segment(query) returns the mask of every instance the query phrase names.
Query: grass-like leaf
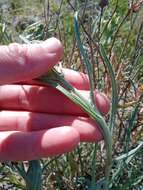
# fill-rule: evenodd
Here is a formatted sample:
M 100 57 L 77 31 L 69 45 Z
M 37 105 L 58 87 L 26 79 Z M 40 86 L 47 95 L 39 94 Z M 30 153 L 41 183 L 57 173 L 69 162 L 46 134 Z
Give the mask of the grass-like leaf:
M 102 58 L 106 66 L 107 66 L 108 72 L 111 78 L 112 90 L 112 103 L 110 118 L 110 124 L 109 124 L 111 131 L 112 132 L 114 128 L 115 124 L 115 120 L 118 106 L 118 99 L 117 86 L 115 76 L 115 74 L 112 66 L 106 52 L 103 46 L 102 45 L 101 43 L 100 46 L 101 47 L 99 47 Z
M 115 159 L 115 161 L 120 161 L 124 159 L 129 159 L 130 157 L 130 161 L 139 151 L 141 151 L 143 147 L 143 141 L 139 142 L 139 143 L 136 148 L 135 148 L 124 154 L 123 154 Z
M 29 161 L 29 168 L 27 172 L 27 178 L 26 182 L 27 190 L 39 190 L 41 189 L 42 181 L 42 169 L 40 163 L 40 161 L 38 160 L 31 160 L 33 161 Z
M 89 78 L 90 86 L 90 95 L 92 106 L 95 107 L 94 94 L 94 85 L 93 70 L 93 66 L 89 60 L 88 54 L 87 53 L 85 49 L 82 44 L 80 37 L 80 35 L 78 23 L 78 12 L 76 12 L 74 18 L 74 28 L 77 44 L 78 45 L 82 58 L 83 58 L 83 62 L 85 65 L 86 70 Z M 95 108 L 96 110 L 97 112 L 97 108 Z
M 65 95 L 72 101 L 76 104 L 80 106 L 89 116 L 90 117 L 99 124 L 99 128 L 101 131 L 101 132 L 103 135 L 105 143 L 107 155 L 106 164 L 106 169 L 105 173 L 106 177 L 106 181 L 105 190 L 109 189 L 108 188 L 108 183 L 110 172 L 112 161 L 112 139 L 109 128 L 108 127 L 104 119 L 99 112 L 96 112 L 92 105 L 86 100 L 85 100 L 79 92 L 66 81 L 65 80 L 57 71 L 53 70 L 51 71 L 50 71 L 49 75 L 46 75 L 41 77 L 37 79 L 34 79 L 46 84 L 48 84 L 52 86 L 57 89 Z

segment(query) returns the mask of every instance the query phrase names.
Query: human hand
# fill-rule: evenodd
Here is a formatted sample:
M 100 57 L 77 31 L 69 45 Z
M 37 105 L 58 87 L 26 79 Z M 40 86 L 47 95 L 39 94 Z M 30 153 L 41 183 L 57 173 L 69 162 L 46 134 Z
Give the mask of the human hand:
M 57 63 L 58 63 L 63 53 L 63 49 L 61 44 L 56 38 L 52 38 L 39 44 L 27 45 L 12 44 L 8 46 L 0 46 L 0 106 L 1 110 L 0 115 L 0 161 L 7 161 L 28 160 L 37 159 L 44 157 L 52 156 L 73 150 L 81 141 L 96 142 L 102 139 L 102 136 L 96 124 L 76 105 L 69 100 L 63 94 L 49 86 L 43 86 L 31 80 L 36 78 L 49 70 Z M 89 92 L 89 83 L 86 75 L 67 69 L 63 69 L 65 79 L 78 89 L 86 99 L 88 98 Z M 109 101 L 105 95 L 95 91 L 95 99 L 98 109 L 103 115 L 107 113 L 109 109 Z

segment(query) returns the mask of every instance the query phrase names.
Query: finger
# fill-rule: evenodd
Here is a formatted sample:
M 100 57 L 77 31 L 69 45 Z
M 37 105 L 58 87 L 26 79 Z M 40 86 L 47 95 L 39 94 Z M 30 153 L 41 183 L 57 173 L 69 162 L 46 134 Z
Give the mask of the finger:
M 80 90 L 89 90 L 89 80 L 87 75 L 81 72 L 73 71 L 75 70 L 67 69 L 63 68 L 62 71 L 64 75 L 65 80 L 69 82 L 71 85 Z M 22 84 L 37 85 L 42 85 L 44 84 L 39 82 L 35 80 L 30 79 L 32 80 L 24 81 L 23 81 L 17 84 Z
M 81 90 L 89 90 L 89 80 L 87 75 L 81 72 L 79 72 L 69 69 L 62 69 L 63 75 L 64 73 L 64 78 L 72 85 L 78 89 Z
M 44 157 L 54 156 L 60 154 L 73 150 L 78 144 L 80 139 L 79 140 L 79 135 L 77 131 L 74 129 L 70 127 L 62 127 L 60 128 L 56 128 L 42 131 L 34 132 L 20 132 L 16 131 L 6 132 L 0 132 L 0 161 L 4 161 L 33 160 L 38 159 Z
M 1 109 L 14 110 L 23 110 L 35 112 L 45 112 L 57 114 L 68 114 L 81 115 L 85 115 L 85 114 L 82 109 L 71 101 L 60 92 L 57 90 L 49 86 L 45 87 L 37 86 L 21 85 L 5 85 L 0 87 L 0 107 Z M 95 91 L 95 100 L 98 110 L 104 115 L 108 113 L 110 105 L 110 103 L 106 96 L 104 94 L 100 93 L 97 91 Z M 88 100 L 89 100 L 89 91 L 78 91 Z
M 74 128 L 79 132 L 80 138 L 81 141 L 90 142 L 97 142 L 101 140 L 102 138 L 98 125 L 94 121 L 89 118 L 76 116 L 64 115 L 55 115 L 49 114 L 37 113 L 27 112 L 1 111 L 0 114 L 0 131 L 24 131 L 22 132 L 34 131 L 43 130 L 58 127 L 65 126 L 69 126 Z
M 58 40 L 54 38 L 50 38 L 44 42 L 37 44 L 20 45 L 15 43 L 8 46 L 0 46 L 0 84 L 3 84 L 16 82 L 31 79 L 37 77 L 46 72 L 54 66 L 60 59 L 63 53 L 63 49 L 61 44 Z

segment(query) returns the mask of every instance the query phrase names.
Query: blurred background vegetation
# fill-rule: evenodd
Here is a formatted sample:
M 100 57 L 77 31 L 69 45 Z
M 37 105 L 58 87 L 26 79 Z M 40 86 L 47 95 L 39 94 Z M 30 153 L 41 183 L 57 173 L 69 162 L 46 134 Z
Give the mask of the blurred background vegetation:
M 9 44 L 10 42 L 27 43 L 33 43 L 40 40 L 44 40 L 52 36 L 59 38 L 62 42 L 64 46 L 64 55 L 61 66 L 84 72 L 86 71 L 82 63 L 83 61 L 76 43 L 74 31 L 73 20 L 75 11 L 79 12 L 82 41 L 88 53 L 90 61 L 94 64 L 95 72 L 95 78 L 96 88 L 105 93 L 111 98 L 111 82 L 106 67 L 101 60 L 95 45 L 101 43 L 105 48 L 111 63 L 114 68 L 118 90 L 118 109 L 113 132 L 113 158 L 114 160 L 110 184 L 110 189 L 115 190 L 143 190 L 143 107 L 142 103 L 143 85 L 143 0 L 110 0 L 109 2 L 104 0 L 31 0 L 0 0 L 0 44 Z M 104 159 L 105 155 L 104 146 L 104 142 L 100 142 L 97 146 L 92 143 L 83 143 L 74 151 L 70 153 L 53 158 L 44 159 L 39 162 L 42 169 L 42 188 L 46 190 L 102 190 L 102 179 L 104 175 Z M 20 169 L 29 167 L 31 164 L 26 162 L 20 163 L 7 162 L 0 164 L 0 189 L 17 189 L 22 190 L 26 189 L 24 178 Z M 108 115 L 105 120 L 108 122 Z

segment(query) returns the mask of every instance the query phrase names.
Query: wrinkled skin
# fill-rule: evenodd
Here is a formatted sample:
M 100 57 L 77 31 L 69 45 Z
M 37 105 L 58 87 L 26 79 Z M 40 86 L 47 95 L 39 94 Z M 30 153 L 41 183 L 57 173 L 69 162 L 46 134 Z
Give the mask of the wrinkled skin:
M 79 107 L 66 98 L 63 94 L 49 86 L 43 86 L 33 81 L 32 79 L 37 77 L 46 72 L 59 62 L 63 54 L 63 48 L 60 42 L 56 38 L 51 38 L 39 44 L 27 45 L 12 44 L 8 46 L 0 46 L 0 106 L 1 110 L 0 115 L 0 161 L 32 160 L 64 153 L 72 150 L 81 142 L 96 142 L 101 140 L 102 136 L 96 123 L 91 120 Z M 63 70 L 66 80 L 69 82 L 80 91 L 85 98 L 88 98 L 89 94 L 89 85 L 87 75 L 67 69 Z M 108 113 L 109 109 L 109 100 L 105 95 L 95 90 L 95 101 L 100 112 L 104 115 Z

